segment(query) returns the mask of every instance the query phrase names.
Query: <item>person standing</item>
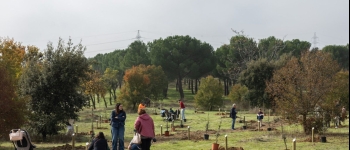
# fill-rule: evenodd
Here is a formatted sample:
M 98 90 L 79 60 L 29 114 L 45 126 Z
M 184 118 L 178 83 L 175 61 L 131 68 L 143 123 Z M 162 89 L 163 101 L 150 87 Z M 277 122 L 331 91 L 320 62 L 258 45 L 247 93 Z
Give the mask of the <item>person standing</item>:
M 145 109 L 146 107 L 144 103 L 145 102 L 141 102 L 138 107 L 138 111 L 141 109 Z
M 136 120 L 134 124 L 135 129 L 141 136 L 141 142 L 140 146 L 142 150 L 150 150 L 150 148 L 152 140 L 155 141 L 154 139 L 155 135 L 154 123 L 152 118 L 148 115 L 144 109 L 140 109 L 138 112 L 139 115 Z
M 88 150 L 109 150 L 108 145 L 107 139 L 106 141 L 104 134 L 102 133 L 104 132 L 99 132 L 97 136 L 94 138 L 89 147 Z
M 66 135 L 72 135 L 74 133 L 74 129 L 72 125 L 68 122 L 66 122 L 67 130 Z
M 185 123 L 186 122 L 185 113 L 185 106 L 181 98 L 179 101 L 178 99 L 178 101 L 180 105 L 181 121 L 182 119 Z
M 263 112 L 262 112 L 260 108 L 259 111 L 257 114 L 258 124 L 260 121 L 260 127 L 262 127 L 262 120 L 264 116 Z
M 126 114 L 121 103 L 117 103 L 114 110 L 111 113 L 111 122 L 112 140 L 112 150 L 124 150 L 124 140 L 125 124 Z
M 346 109 L 344 105 L 341 111 L 341 120 L 344 124 L 345 120 L 346 118 L 347 120 L 347 115 L 346 117 L 347 113 L 346 115 Z
M 235 127 L 236 116 L 237 112 L 236 111 L 236 105 L 235 102 L 232 106 L 230 113 L 230 118 L 232 118 L 232 124 L 231 129 L 234 130 L 235 130 L 234 125 Z

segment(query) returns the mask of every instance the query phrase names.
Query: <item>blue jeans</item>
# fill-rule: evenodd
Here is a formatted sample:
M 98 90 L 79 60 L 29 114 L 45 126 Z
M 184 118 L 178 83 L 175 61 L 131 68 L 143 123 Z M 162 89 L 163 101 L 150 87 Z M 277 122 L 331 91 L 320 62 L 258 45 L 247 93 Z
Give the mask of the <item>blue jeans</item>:
M 122 126 L 115 128 L 116 127 L 112 127 L 112 150 L 124 150 L 124 137 L 125 127 L 123 126 Z M 119 149 L 117 149 L 118 147 L 117 148 L 118 144 L 119 142 Z
M 185 111 L 185 108 L 182 108 L 180 112 L 181 112 L 181 120 L 184 120 L 185 118 L 185 113 L 184 115 Z
M 235 129 L 234 126 L 235 126 L 235 122 L 236 118 L 233 119 L 232 117 L 232 125 L 231 129 Z

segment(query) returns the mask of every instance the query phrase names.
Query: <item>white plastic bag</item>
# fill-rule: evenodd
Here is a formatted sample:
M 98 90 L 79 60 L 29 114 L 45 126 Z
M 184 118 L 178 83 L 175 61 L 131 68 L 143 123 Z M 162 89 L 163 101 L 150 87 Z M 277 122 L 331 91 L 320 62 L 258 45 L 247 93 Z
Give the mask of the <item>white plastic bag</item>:
M 131 143 L 140 144 L 141 144 L 141 135 L 139 133 L 135 132 L 135 133 L 132 140 L 131 139 Z
M 16 131 L 15 133 L 13 129 L 12 131 L 9 135 L 11 141 L 18 141 L 23 139 L 23 134 L 21 130 L 19 129 L 18 128 L 17 133 Z

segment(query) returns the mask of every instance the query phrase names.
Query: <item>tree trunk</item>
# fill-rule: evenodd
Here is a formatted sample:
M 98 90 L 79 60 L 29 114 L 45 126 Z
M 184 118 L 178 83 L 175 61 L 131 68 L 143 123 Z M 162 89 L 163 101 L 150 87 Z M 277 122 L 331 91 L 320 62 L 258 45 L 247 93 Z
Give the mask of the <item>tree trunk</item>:
M 97 95 L 97 103 L 100 103 L 100 95 L 99 94 L 95 94 Z
M 224 86 L 225 96 L 227 96 L 227 85 L 226 87 L 227 83 L 227 79 L 224 79 Z
M 191 88 L 191 83 L 190 82 L 192 81 L 188 80 L 188 90 L 192 89 Z
M 193 80 L 192 78 L 190 83 L 191 85 L 191 90 L 192 94 L 194 94 L 193 81 Z
M 163 97 L 166 98 L 167 98 L 168 85 L 170 84 L 167 84 L 167 88 L 166 86 L 163 90 Z
M 116 88 L 114 88 L 113 91 L 113 96 L 115 102 L 117 98 L 116 93 Z M 112 104 L 111 103 L 111 105 L 112 105 Z
M 136 110 L 136 102 L 134 102 L 133 105 L 133 109 L 131 110 Z
M 305 128 L 307 123 L 306 120 L 306 114 L 302 114 L 303 118 L 302 122 L 304 131 L 304 133 L 308 133 L 307 132 L 308 129 Z
M 46 141 L 47 134 L 46 131 L 43 131 L 42 134 L 43 141 Z
M 177 78 L 176 85 L 176 91 L 178 91 L 179 83 L 178 79 Z
M 226 95 L 229 95 L 230 93 L 230 89 L 229 91 L 230 87 L 229 89 L 230 85 L 232 86 L 232 81 L 229 79 L 227 79 L 227 82 L 226 87 L 227 85 L 226 90 Z
M 109 100 L 111 106 L 112 104 L 112 90 L 109 92 L 110 94 Z
M 104 101 L 106 109 L 107 107 L 107 103 L 105 99 L 105 96 L 102 96 L 102 97 Z
M 184 94 L 182 86 L 182 79 L 180 76 L 178 79 L 178 83 L 177 81 L 180 95 L 180 98 L 183 99 L 184 98 Z
M 197 79 L 195 79 L 195 95 L 197 93 L 198 89 L 198 84 L 199 80 Z
M 93 96 L 92 95 L 91 93 L 90 96 L 92 103 L 93 106 L 91 106 L 95 109 L 96 109 L 95 102 L 95 100 Z

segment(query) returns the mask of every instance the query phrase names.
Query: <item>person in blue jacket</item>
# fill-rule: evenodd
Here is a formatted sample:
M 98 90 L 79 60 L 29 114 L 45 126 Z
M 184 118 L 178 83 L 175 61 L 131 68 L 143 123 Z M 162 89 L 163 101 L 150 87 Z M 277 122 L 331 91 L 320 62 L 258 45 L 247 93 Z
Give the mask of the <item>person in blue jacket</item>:
M 260 121 L 260 127 L 262 127 L 262 120 L 264 116 L 264 114 L 260 108 L 259 111 L 257 114 L 257 119 L 259 123 Z
M 112 140 L 112 150 L 124 150 L 124 140 L 125 124 L 126 114 L 121 103 L 117 103 L 114 110 L 111 113 L 111 122 Z
M 230 112 L 230 118 L 232 118 L 232 124 L 231 129 L 234 130 L 235 130 L 234 125 L 235 127 L 236 116 L 237 112 L 236 111 L 236 104 L 233 104 Z

